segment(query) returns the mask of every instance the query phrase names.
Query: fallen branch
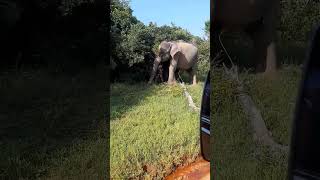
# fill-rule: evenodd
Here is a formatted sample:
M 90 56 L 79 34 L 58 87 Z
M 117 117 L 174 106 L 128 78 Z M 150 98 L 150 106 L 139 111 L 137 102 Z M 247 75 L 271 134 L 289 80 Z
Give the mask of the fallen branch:
M 270 133 L 267 128 L 263 119 L 260 112 L 249 95 L 245 92 L 242 84 L 238 76 L 238 71 L 237 66 L 233 66 L 229 69 L 224 66 L 224 70 L 226 75 L 232 80 L 237 83 L 237 91 L 238 95 L 237 98 L 240 102 L 245 112 L 248 116 L 252 126 L 254 134 L 253 135 L 254 139 L 258 141 L 258 142 L 268 146 L 273 150 L 277 150 L 288 151 L 288 146 L 282 145 L 275 142 L 270 135 Z
M 192 98 L 190 94 L 189 94 L 185 85 L 184 82 L 179 82 L 180 86 L 183 88 L 184 94 L 186 97 L 187 98 L 189 107 L 194 111 L 199 112 L 200 110 L 200 108 L 196 107 L 195 103 L 194 103 Z

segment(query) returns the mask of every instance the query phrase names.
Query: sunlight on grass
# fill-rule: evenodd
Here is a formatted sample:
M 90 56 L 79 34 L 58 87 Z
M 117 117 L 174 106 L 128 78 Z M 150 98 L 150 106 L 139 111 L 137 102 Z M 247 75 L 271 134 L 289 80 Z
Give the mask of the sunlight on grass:
M 187 89 L 190 94 L 192 97 L 194 102 L 197 107 L 200 107 L 201 103 L 201 101 L 203 90 L 204 83 L 202 82 L 198 82 L 198 84 L 194 86 L 190 85 L 187 85 Z
M 131 178 L 162 178 L 173 170 L 176 166 L 181 165 L 187 157 L 191 161 L 195 159 L 199 152 L 199 125 L 198 114 L 190 111 L 180 86 L 169 87 L 165 85 L 160 85 L 146 86 L 146 84 L 129 85 L 123 84 L 113 84 L 111 87 L 111 151 L 111 177 L 124 179 Z M 197 93 L 201 90 L 195 90 L 194 96 L 198 98 L 202 95 Z M 201 89 L 200 85 L 194 88 Z

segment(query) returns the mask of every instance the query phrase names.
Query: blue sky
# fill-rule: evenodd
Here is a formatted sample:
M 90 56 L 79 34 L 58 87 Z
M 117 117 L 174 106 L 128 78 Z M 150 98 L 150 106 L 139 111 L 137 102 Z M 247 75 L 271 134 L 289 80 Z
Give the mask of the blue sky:
M 151 22 L 155 22 L 158 26 L 167 25 L 171 25 L 171 21 L 176 25 L 188 30 L 191 33 L 200 37 L 204 37 L 204 27 L 205 21 L 210 20 L 210 0 L 149 0 L 130 0 L 130 6 L 133 11 L 133 15 L 137 17 L 137 19 L 141 21 L 147 25 Z

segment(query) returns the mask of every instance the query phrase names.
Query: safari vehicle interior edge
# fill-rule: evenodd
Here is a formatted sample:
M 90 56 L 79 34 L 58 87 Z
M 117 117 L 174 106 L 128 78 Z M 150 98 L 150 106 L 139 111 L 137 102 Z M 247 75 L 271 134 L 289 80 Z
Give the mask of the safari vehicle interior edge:
M 205 160 L 210 161 L 210 70 L 209 72 L 206 79 L 203 92 L 202 99 L 200 114 L 200 136 L 201 152 L 202 156 Z
M 319 119 L 320 111 L 320 26 L 317 26 L 313 35 L 306 57 L 307 58 L 304 64 L 304 70 L 296 103 L 295 114 L 293 121 L 291 140 L 289 156 L 288 172 L 287 177 L 290 180 L 297 180 L 320 179 L 320 123 Z M 209 72 L 205 83 L 203 93 L 200 114 L 200 134 L 201 154 L 205 160 L 210 161 L 210 84 L 210 72 Z
M 307 57 L 304 67 L 304 71 L 296 106 L 296 110 L 293 123 L 289 161 L 288 176 L 290 180 L 320 179 L 320 129 L 319 114 L 320 116 L 320 25 L 316 29 L 308 50 Z

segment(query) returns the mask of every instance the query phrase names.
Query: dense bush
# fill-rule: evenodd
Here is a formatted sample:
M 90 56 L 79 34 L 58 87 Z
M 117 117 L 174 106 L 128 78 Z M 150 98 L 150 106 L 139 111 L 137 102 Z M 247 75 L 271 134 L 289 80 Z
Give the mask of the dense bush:
M 206 73 L 209 71 L 210 67 L 210 62 L 209 58 L 210 54 L 210 42 L 207 40 L 202 42 L 198 45 L 198 53 L 199 51 L 198 60 L 198 68 L 197 73 L 199 76 L 199 78 L 203 78 L 202 79 L 206 77 Z

